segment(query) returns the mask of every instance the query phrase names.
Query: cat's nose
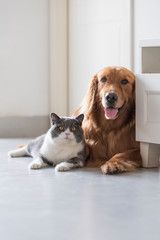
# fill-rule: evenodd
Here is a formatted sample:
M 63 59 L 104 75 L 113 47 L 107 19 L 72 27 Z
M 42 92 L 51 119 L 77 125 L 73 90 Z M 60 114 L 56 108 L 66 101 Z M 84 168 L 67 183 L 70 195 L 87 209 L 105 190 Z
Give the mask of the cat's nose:
M 65 132 L 66 136 L 69 136 L 71 134 L 69 132 Z

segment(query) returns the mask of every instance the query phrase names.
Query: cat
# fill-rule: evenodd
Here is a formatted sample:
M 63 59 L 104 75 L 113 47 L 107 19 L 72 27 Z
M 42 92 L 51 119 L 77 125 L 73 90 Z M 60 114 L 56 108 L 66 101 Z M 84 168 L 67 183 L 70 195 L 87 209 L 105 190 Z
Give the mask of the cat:
M 70 117 L 60 117 L 54 113 L 51 113 L 50 118 L 51 116 L 51 123 L 52 123 L 51 127 L 46 134 L 40 136 L 33 140 L 27 145 L 19 149 L 8 152 L 8 157 L 15 157 L 28 156 L 33 157 L 33 161 L 29 165 L 29 169 L 39 169 L 48 166 L 56 166 L 55 169 L 57 171 L 67 171 L 74 168 L 83 167 L 85 163 L 85 142 L 81 125 L 84 118 L 84 114 L 81 114 L 74 118 Z

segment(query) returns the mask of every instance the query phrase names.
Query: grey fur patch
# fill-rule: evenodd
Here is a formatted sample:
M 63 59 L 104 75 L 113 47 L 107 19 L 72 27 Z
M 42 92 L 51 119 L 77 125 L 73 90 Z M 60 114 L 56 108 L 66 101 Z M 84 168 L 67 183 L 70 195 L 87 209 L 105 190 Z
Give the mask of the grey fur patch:
M 75 165 L 75 167 L 80 166 L 82 167 L 85 163 L 86 158 L 85 153 L 85 143 L 84 141 L 84 146 L 83 150 L 78 153 L 77 156 L 78 157 L 72 158 L 66 162 L 71 163 Z
M 42 135 L 33 140 L 27 145 L 27 149 L 29 156 L 35 157 L 34 158 L 39 156 L 40 150 L 41 146 L 42 147 L 46 134 Z

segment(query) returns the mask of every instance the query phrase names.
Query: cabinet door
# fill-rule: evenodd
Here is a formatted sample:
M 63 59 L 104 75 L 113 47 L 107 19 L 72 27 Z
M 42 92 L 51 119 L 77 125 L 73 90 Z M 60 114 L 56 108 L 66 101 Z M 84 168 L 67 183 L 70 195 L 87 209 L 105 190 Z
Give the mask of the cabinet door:
M 136 75 L 136 139 L 139 141 L 160 144 L 160 74 L 139 74 L 141 75 Z

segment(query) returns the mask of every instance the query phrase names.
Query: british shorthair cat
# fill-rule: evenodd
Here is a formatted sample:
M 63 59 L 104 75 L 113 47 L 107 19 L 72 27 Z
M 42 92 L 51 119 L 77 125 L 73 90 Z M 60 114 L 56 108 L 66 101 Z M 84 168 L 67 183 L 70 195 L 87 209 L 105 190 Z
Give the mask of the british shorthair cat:
M 8 155 L 11 157 L 17 157 L 28 156 L 33 157 L 34 160 L 29 164 L 29 169 L 39 169 L 48 166 L 56 166 L 54 170 L 61 171 L 67 171 L 73 168 L 83 167 L 85 163 L 85 141 L 83 135 L 83 131 L 81 126 L 84 116 L 85 115 L 81 114 L 75 118 L 69 117 L 60 117 L 54 113 L 51 113 L 51 117 L 52 125 L 46 134 L 42 135 L 39 137 L 33 140 L 27 145 L 19 149 L 14 150 L 9 152 Z

